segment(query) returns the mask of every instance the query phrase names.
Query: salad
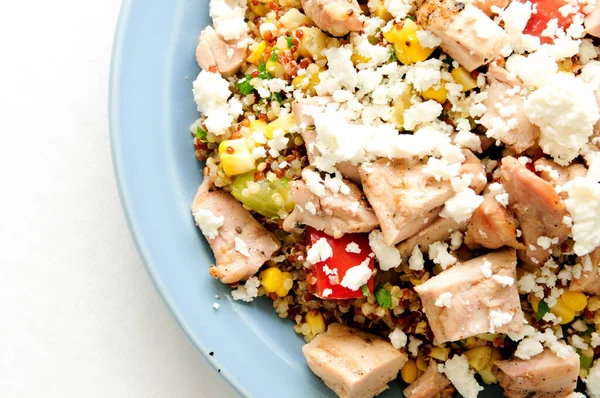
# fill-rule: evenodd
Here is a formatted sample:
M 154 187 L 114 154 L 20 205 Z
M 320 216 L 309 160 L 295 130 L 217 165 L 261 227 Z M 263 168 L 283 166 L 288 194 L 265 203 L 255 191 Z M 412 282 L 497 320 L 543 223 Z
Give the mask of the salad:
M 310 369 L 340 397 L 374 397 L 399 378 L 406 384 L 405 397 L 478 397 L 486 384 L 499 384 L 507 397 L 584 397 L 576 388 L 579 380 L 590 397 L 600 397 L 600 220 L 600 5 L 588 0 L 210 0 L 212 23 L 200 33 L 195 56 L 202 70 L 192 86 L 200 117 L 191 126 L 196 157 L 205 162 L 204 179 L 192 204 L 192 215 L 215 254 L 209 275 L 232 287 L 232 298 L 249 302 L 261 296 L 271 300 L 278 317 L 287 318 L 304 341 L 303 352 Z

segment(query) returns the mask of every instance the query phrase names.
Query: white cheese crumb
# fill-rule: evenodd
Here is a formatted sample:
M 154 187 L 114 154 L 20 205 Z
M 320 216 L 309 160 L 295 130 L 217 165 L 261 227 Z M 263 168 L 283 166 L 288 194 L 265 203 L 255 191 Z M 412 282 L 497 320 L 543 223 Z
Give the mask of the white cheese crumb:
M 193 84 L 193 91 L 194 99 L 197 104 L 198 111 L 206 117 L 204 124 L 209 132 L 215 135 L 223 135 L 233 122 L 233 116 L 230 114 L 227 100 L 231 95 L 228 81 L 223 78 L 218 74 L 202 70 Z
M 302 177 L 310 191 L 314 194 L 319 197 L 324 197 L 326 193 L 325 187 L 322 183 L 322 179 L 320 178 L 319 174 L 309 169 L 304 169 L 302 172 Z
M 333 252 L 331 247 L 325 238 L 321 238 L 308 249 L 306 259 L 309 264 L 315 264 L 326 260 L 332 257 Z
M 424 268 L 424 258 L 422 253 L 418 246 L 415 246 L 408 261 L 409 267 L 409 269 L 417 271 L 425 269 Z
M 396 327 L 391 333 L 390 332 L 389 338 L 394 348 L 399 349 L 403 348 L 406 346 L 407 342 L 407 335 L 400 329 Z
M 591 339 L 590 343 L 593 348 L 600 346 L 600 336 L 597 332 L 593 332 L 591 335 Z
M 423 342 L 419 339 L 411 335 L 409 338 L 408 350 L 411 355 L 411 356 L 416 357 L 418 356 L 418 349 L 419 347 Z
M 591 398 L 600 398 L 600 361 L 596 360 L 585 379 L 586 389 Z
M 489 314 L 490 324 L 490 333 L 495 333 L 496 329 L 511 322 L 513 318 L 512 314 L 506 312 L 491 310 Z
M 396 18 L 404 18 L 408 15 L 411 10 L 413 6 L 414 2 L 413 0 L 385 0 L 384 5 L 390 14 Z
M 372 258 L 368 257 L 360 264 L 352 267 L 347 270 L 340 284 L 342 286 L 354 291 L 358 290 L 364 285 L 368 282 L 372 275 L 372 271 L 369 267 L 370 259 Z
M 316 207 L 314 203 L 312 202 L 308 202 L 305 204 L 305 208 L 310 214 L 315 215 L 316 215 Z
M 214 304 L 213 302 L 213 308 L 216 310 L 218 310 L 220 306 L 220 304 L 215 302 Z
M 444 208 L 440 214 L 441 217 L 448 218 L 453 218 L 457 223 L 461 223 L 469 219 L 483 201 L 483 197 L 475 193 L 470 187 L 457 194 L 446 202 Z
M 542 236 L 537 239 L 537 245 L 546 250 L 549 249 L 552 243 L 552 239 L 548 237 Z
M 254 298 L 258 296 L 258 289 L 260 285 L 260 280 L 256 277 L 251 277 L 246 281 L 244 285 L 239 285 L 236 290 L 232 291 L 232 296 L 234 300 L 241 300 L 247 302 L 251 302 Z
M 236 251 L 247 257 L 249 256 L 249 250 L 248 246 L 241 238 L 237 237 L 234 238 L 235 246 L 235 251 Z
M 575 242 L 574 247 L 574 252 L 579 256 L 583 256 L 590 253 L 600 245 L 600 184 L 592 179 L 585 177 L 578 177 L 564 185 L 564 190 L 568 192 L 569 196 L 565 201 L 566 206 L 571 216 L 573 225 L 572 230 L 573 238 Z
M 369 235 L 369 245 L 375 254 L 379 264 L 379 268 L 384 271 L 386 271 L 399 266 L 402 261 L 399 250 L 394 246 L 389 247 L 384 243 L 382 231 L 378 230 L 373 230 Z
M 327 298 L 329 296 L 333 293 L 332 289 L 327 288 L 323 290 L 322 296 L 323 298 Z
M 438 367 L 439 372 L 445 374 L 460 394 L 466 398 L 476 398 L 480 392 L 484 389 L 477 381 L 475 378 L 474 371 L 469 368 L 469 363 L 465 356 L 461 355 L 455 355 L 443 364 L 439 364 Z
M 353 242 L 351 242 L 346 246 L 345 250 L 349 253 L 361 254 L 361 250 L 357 243 Z
M 532 337 L 526 337 L 520 342 L 514 355 L 519 358 L 527 360 L 543 351 L 543 346 L 536 338 Z
M 444 307 L 451 308 L 451 300 L 453 295 L 449 292 L 446 292 L 439 295 L 434 304 L 439 307 Z
M 428 256 L 435 264 L 439 264 L 442 268 L 444 270 L 458 261 L 452 254 L 448 253 L 448 244 L 439 241 L 433 243 L 429 245 L 429 251 Z
M 441 43 L 441 39 L 429 31 L 423 29 L 419 29 L 416 33 L 418 39 L 420 44 L 424 48 L 434 48 L 438 47 Z
M 514 283 L 514 278 L 509 276 L 503 275 L 494 275 L 493 274 L 492 279 L 501 285 L 505 287 L 512 286 Z
M 456 231 L 451 234 L 450 249 L 452 250 L 456 250 L 462 245 L 463 241 L 463 236 L 462 232 L 458 230 L 459 231 Z
M 431 100 L 426 101 L 426 102 L 414 104 L 404 112 L 404 128 L 409 131 L 413 131 L 415 127 L 421 124 L 434 122 L 442 112 L 442 106 L 438 102 Z
M 289 140 L 286 136 L 285 138 L 285 133 L 283 129 L 277 129 L 273 131 L 273 138 L 268 141 L 269 148 L 269 155 L 275 157 L 279 156 L 280 152 L 286 148 Z
M 224 216 L 215 216 L 213 212 L 207 209 L 199 208 L 194 215 L 194 219 L 196 223 L 203 233 L 207 239 L 212 240 L 216 238 L 218 234 L 218 229 L 223 225 L 224 221 Z
M 485 278 L 489 278 L 492 277 L 493 272 L 492 271 L 492 264 L 491 262 L 486 260 L 480 268 L 481 271 Z

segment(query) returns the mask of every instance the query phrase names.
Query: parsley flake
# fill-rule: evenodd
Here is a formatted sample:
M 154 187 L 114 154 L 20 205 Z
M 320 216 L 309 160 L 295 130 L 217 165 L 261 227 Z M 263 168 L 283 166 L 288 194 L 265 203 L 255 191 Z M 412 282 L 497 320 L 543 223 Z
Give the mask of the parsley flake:
M 389 291 L 382 287 L 379 287 L 375 292 L 375 296 L 377 301 L 382 308 L 388 308 L 388 309 L 392 308 L 392 304 L 391 295 Z
M 364 297 L 368 297 L 370 295 L 370 291 L 367 284 L 366 284 L 361 287 L 361 292 L 362 292 Z
M 243 95 L 247 95 L 253 92 L 254 91 L 254 87 L 250 82 L 250 81 L 252 77 L 251 75 L 246 75 L 245 77 L 237 82 L 236 85 L 240 91 Z
M 538 305 L 538 309 L 536 317 L 537 322 L 538 321 L 540 321 L 546 313 L 548 313 L 550 309 L 549 308 L 548 304 L 543 300 L 541 300 Z

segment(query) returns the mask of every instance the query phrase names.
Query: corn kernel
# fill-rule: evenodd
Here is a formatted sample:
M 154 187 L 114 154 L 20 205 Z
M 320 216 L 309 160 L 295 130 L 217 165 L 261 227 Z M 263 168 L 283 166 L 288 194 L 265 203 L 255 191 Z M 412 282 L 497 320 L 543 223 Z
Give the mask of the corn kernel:
M 492 371 L 492 367 L 493 366 L 489 365 L 488 366 L 483 369 L 482 369 L 477 372 L 481 377 L 483 382 L 487 384 L 493 384 L 497 383 L 497 380 Z
M 255 4 L 252 0 L 248 0 L 247 3 L 249 8 L 252 12 L 258 16 L 264 17 L 270 10 L 268 6 L 265 1 L 260 1 Z
M 433 358 L 437 359 L 441 361 L 445 361 L 447 360 L 449 355 L 450 349 L 445 347 L 432 347 L 429 356 Z
M 266 41 L 262 40 L 250 54 L 245 60 L 249 63 L 256 64 L 260 61 L 261 57 L 264 52 L 266 48 Z
M 303 56 L 312 58 L 315 60 L 324 59 L 323 51 L 326 47 L 327 36 L 321 29 L 314 27 L 301 27 L 297 29 L 303 33 L 298 48 L 299 53 Z
M 370 60 L 370 58 L 359 54 L 357 54 L 356 53 L 351 56 L 351 60 L 352 62 L 355 66 L 362 63 L 368 63 Z
M 307 313 L 305 317 L 307 322 L 310 327 L 312 335 L 315 336 L 318 334 L 325 332 L 326 328 L 323 317 L 321 313 L 317 311 L 311 311 Z M 317 312 L 314 315 L 313 312 Z
M 374 6 L 375 7 L 371 9 L 371 14 L 377 17 L 382 19 L 387 22 L 393 19 L 394 18 L 385 7 L 384 2 L 383 0 L 377 0 Z M 370 5 L 373 2 L 369 2 Z
M 412 95 L 411 89 L 407 88 L 400 97 L 394 100 L 393 105 L 392 115 L 392 119 L 394 122 L 397 129 L 403 130 L 404 122 L 404 113 L 406 109 L 410 108 L 411 104 L 410 100 Z M 418 284 L 422 283 L 420 280 Z M 417 284 L 413 283 L 416 287 Z
M 288 272 L 283 272 L 282 275 L 282 283 L 280 287 L 276 292 L 276 294 L 280 297 L 286 297 L 293 286 L 293 280 L 292 275 Z
M 537 314 L 538 310 L 539 303 L 541 299 L 534 294 L 532 293 L 528 296 L 528 300 L 532 306 L 533 309 L 535 314 Z
M 418 369 L 416 364 L 414 360 L 413 359 L 409 359 L 400 372 L 401 374 L 402 380 L 408 384 L 412 384 L 417 378 Z
M 416 362 L 417 368 L 421 371 L 426 371 L 428 368 L 428 362 L 426 358 L 426 357 L 421 355 L 417 357 Z
M 558 297 L 556 305 L 549 309 L 555 316 L 562 318 L 561 324 L 565 324 L 569 323 L 574 320 L 575 315 L 575 311 L 566 306 L 562 299 Z
M 476 338 L 472 336 L 468 338 L 467 337 L 464 347 L 467 348 L 473 348 L 478 346 L 478 343 Z
M 600 309 L 600 296 L 593 296 L 588 299 L 587 309 L 592 312 L 596 311 Z
M 263 135 L 264 137 L 266 132 L 267 126 L 267 122 L 264 121 L 259 119 L 258 119 L 251 121 L 249 127 L 248 127 L 251 133 L 253 134 L 257 133 Z
M 272 139 L 274 135 L 274 131 L 281 129 L 287 134 L 291 128 L 295 125 L 295 120 L 293 114 L 285 114 L 287 115 L 281 116 L 266 126 L 265 135 L 268 139 Z
M 468 71 L 462 67 L 452 69 L 451 74 L 455 81 L 455 83 L 459 84 L 463 87 L 462 92 L 466 92 L 473 89 L 477 87 L 477 80 L 473 79 Z
M 272 293 L 277 292 L 281 288 L 283 284 L 283 275 L 280 269 L 276 267 L 272 267 L 260 272 L 259 277 L 261 284 L 267 293 Z
M 265 69 L 274 77 L 280 79 L 284 77 L 285 73 L 285 67 L 278 62 L 269 60 L 266 63 Z
M 219 152 L 221 159 L 221 165 L 226 175 L 231 176 L 245 173 L 255 169 L 255 160 L 248 148 L 244 139 L 237 139 L 233 140 L 227 140 L 222 142 L 219 146 Z
M 434 100 L 441 104 L 442 104 L 446 101 L 447 97 L 447 91 L 444 84 L 440 84 L 440 87 L 436 89 L 436 88 L 432 87 L 422 92 L 421 95 L 424 99 L 429 100 Z
M 477 371 L 484 369 L 490 362 L 492 357 L 492 351 L 490 347 L 485 346 L 483 347 L 478 347 L 465 352 L 464 351 L 464 355 L 466 356 L 470 366 Z
M 566 291 L 560 296 L 565 305 L 570 309 L 577 312 L 582 311 L 587 305 L 587 297 L 582 292 L 570 291 Z
M 390 43 L 392 44 L 400 40 L 400 29 L 398 29 L 396 25 L 393 25 L 391 29 L 388 31 L 383 33 L 384 38 Z
M 419 62 L 424 61 L 432 54 L 435 49 L 422 47 L 416 33 L 419 29 L 418 25 L 410 19 L 406 19 L 401 29 L 397 34 L 388 32 L 389 40 L 386 36 L 386 40 L 387 40 L 394 44 L 394 49 L 397 59 L 403 64 L 407 65 Z

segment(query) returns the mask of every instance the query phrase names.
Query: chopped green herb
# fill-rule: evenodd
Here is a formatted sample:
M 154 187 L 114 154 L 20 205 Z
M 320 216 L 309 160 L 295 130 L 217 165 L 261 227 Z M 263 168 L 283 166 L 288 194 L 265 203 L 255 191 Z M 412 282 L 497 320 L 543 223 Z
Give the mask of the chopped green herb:
M 269 59 L 269 61 L 273 61 L 273 62 L 277 61 L 277 59 L 278 51 L 279 51 L 277 47 L 273 47 L 271 55 Z
M 466 339 L 462 339 L 456 342 L 460 347 L 462 347 L 466 345 L 467 343 L 467 339 L 465 338 Z
M 370 295 L 370 291 L 367 284 L 366 284 L 361 287 L 361 290 L 364 296 L 367 297 Z
M 454 61 L 451 57 L 446 54 L 442 54 L 445 56 L 443 58 L 439 58 L 443 61 L 442 62 L 447 64 L 451 66 L 453 66 L 452 65 Z
M 587 330 L 581 333 L 586 336 L 591 336 L 592 333 L 596 331 L 596 329 L 595 324 L 589 324 Z
M 207 138 L 207 132 L 199 126 L 198 125 L 197 130 L 195 136 L 198 140 L 205 142 Z
M 243 95 L 247 95 L 251 93 L 254 91 L 254 87 L 250 82 L 250 81 L 252 77 L 251 75 L 246 75 L 245 77 L 237 82 L 236 85 L 240 91 Z
M 394 62 L 398 62 L 398 59 L 396 55 L 395 49 L 392 46 L 391 51 L 391 57 Z
M 377 301 L 382 308 L 392 308 L 392 304 L 391 295 L 389 291 L 382 287 L 379 287 L 375 292 L 375 296 Z
M 265 80 L 273 79 L 271 73 L 266 70 L 266 63 L 265 63 L 261 61 L 258 67 L 259 73 L 258 78 Z
M 287 185 L 289 181 L 290 180 L 286 177 L 285 177 L 281 179 L 281 184 L 283 187 L 287 187 Z
M 594 358 L 583 355 L 580 354 L 580 368 L 583 370 L 588 370 L 591 368 L 593 361 Z M 581 350 L 576 350 L 579 351 Z
M 415 17 L 414 16 L 410 16 L 410 15 L 405 18 L 409 19 L 414 22 L 415 21 Z
M 543 300 L 541 300 L 538 305 L 538 309 L 537 313 L 536 318 L 537 321 L 541 320 L 545 314 L 549 312 L 549 307 L 547 303 Z
M 273 93 L 270 99 L 273 101 L 276 101 L 280 103 L 281 105 L 285 99 L 284 95 L 278 92 L 274 93 Z
M 375 36 L 368 36 L 368 42 L 373 45 L 376 45 L 379 41 L 379 39 Z
M 286 37 L 286 41 L 287 41 L 288 48 L 291 48 L 293 45 L 293 39 L 290 37 Z

